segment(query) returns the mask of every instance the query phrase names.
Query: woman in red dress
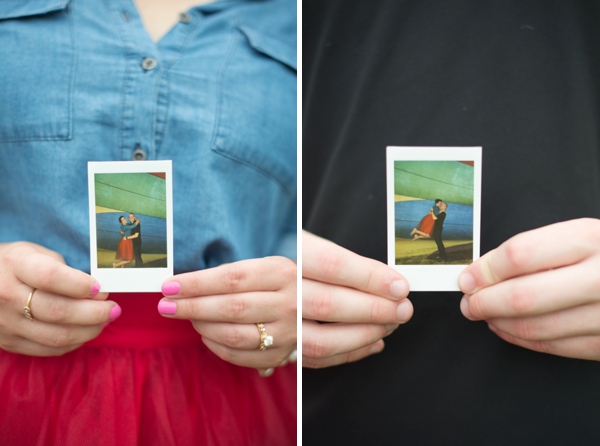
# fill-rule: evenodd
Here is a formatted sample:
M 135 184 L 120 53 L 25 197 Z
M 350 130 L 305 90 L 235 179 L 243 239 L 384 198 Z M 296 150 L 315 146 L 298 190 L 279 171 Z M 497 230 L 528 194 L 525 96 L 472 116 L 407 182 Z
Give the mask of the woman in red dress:
M 135 224 L 128 224 L 124 216 L 120 216 L 119 221 L 121 225 L 121 233 L 123 236 L 120 240 L 118 244 L 115 259 L 121 261 L 117 263 L 113 263 L 113 268 L 119 267 L 123 268 L 125 264 L 126 265 L 130 263 L 134 258 L 133 241 L 128 237 L 132 235 L 131 232 L 132 228 L 138 224 L 140 220 L 136 220 Z
M 413 237 L 411 241 L 414 241 L 421 238 L 426 238 L 430 239 L 432 235 L 434 227 L 435 222 L 433 218 L 433 210 L 432 208 L 426 216 L 422 218 L 417 227 L 412 230 L 410 234 Z

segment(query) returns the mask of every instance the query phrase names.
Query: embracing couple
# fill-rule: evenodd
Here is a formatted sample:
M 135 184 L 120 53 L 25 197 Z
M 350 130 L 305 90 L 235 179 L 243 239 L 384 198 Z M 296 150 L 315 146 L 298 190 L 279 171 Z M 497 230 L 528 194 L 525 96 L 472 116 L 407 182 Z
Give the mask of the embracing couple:
M 124 216 L 119 216 L 120 229 L 120 233 L 122 237 L 118 243 L 116 255 L 115 259 L 121 261 L 117 263 L 113 263 L 113 268 L 121 267 L 122 268 L 133 260 L 135 259 L 135 268 L 143 267 L 143 262 L 141 256 L 142 237 L 140 219 L 136 219 L 135 214 L 131 213 L 128 215 L 129 221 L 128 223 Z
M 410 235 L 413 236 L 412 241 L 422 238 L 427 238 L 429 239 L 433 237 L 438 248 L 439 256 L 442 261 L 447 261 L 447 255 L 442 239 L 443 226 L 447 213 L 448 204 L 437 198 L 434 205 L 429 212 L 419 223 L 416 228 L 411 231 Z

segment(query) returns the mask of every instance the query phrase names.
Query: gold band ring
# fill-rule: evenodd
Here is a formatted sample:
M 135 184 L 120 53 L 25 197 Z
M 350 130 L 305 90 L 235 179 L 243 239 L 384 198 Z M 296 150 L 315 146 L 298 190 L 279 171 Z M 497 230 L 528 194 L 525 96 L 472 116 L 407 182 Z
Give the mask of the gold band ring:
M 26 306 L 24 307 L 25 317 L 31 321 L 35 320 L 34 319 L 32 314 L 30 305 L 31 305 L 32 298 L 34 294 L 37 289 L 33 288 L 29 295 L 28 299 L 27 300 Z
M 259 331 L 260 335 L 260 344 L 258 350 L 260 351 L 264 351 L 268 347 L 272 346 L 274 341 L 273 342 L 273 337 L 269 335 L 267 335 L 266 328 L 264 324 L 265 323 L 256 323 L 256 325 Z

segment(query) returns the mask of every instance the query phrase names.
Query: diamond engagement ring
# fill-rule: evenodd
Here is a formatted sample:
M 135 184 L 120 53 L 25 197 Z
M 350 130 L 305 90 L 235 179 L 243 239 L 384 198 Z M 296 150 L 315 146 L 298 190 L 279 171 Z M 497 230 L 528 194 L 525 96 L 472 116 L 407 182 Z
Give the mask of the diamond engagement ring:
M 34 294 L 37 289 L 33 288 L 28 297 L 28 298 L 25 308 L 24 306 L 25 317 L 31 321 L 35 320 L 34 319 L 31 310 L 30 306 L 31 304 L 32 298 Z
M 260 335 L 260 344 L 258 350 L 263 351 L 267 349 L 267 347 L 269 347 L 273 345 L 274 341 L 273 342 L 273 337 L 269 335 L 267 335 L 266 329 L 264 323 L 256 323 L 256 325 L 259 331 Z

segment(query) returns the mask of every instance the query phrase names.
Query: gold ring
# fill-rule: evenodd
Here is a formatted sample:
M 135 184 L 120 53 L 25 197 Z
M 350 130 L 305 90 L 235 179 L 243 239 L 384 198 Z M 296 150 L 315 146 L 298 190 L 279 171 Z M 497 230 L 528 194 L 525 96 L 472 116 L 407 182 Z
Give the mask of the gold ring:
M 34 294 L 37 289 L 33 288 L 29 295 L 27 302 L 25 308 L 24 306 L 25 317 L 31 321 L 35 320 L 34 319 L 31 310 L 30 306 L 31 304 L 32 298 Z
M 267 334 L 265 326 L 263 323 L 256 323 L 256 325 L 259 331 L 260 335 L 260 344 L 258 350 L 260 351 L 264 351 L 268 347 L 272 346 L 273 344 L 273 337 Z

